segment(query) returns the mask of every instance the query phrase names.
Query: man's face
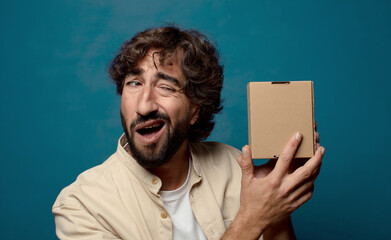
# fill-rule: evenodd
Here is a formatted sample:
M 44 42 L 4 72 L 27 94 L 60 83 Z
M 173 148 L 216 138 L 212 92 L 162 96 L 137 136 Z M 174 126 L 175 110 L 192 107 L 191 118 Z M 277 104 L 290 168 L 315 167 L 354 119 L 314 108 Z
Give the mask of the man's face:
M 169 64 L 161 65 L 159 61 L 159 56 L 158 51 L 150 50 L 139 64 L 137 69 L 125 78 L 121 102 L 121 117 L 122 123 L 129 145 L 131 154 L 138 162 L 142 166 L 148 168 L 155 168 L 160 166 L 170 160 L 180 147 L 187 143 L 190 125 L 194 124 L 198 116 L 198 108 L 190 104 L 189 100 L 182 90 L 185 84 L 185 78 L 179 64 L 179 60 L 175 57 L 171 57 Z

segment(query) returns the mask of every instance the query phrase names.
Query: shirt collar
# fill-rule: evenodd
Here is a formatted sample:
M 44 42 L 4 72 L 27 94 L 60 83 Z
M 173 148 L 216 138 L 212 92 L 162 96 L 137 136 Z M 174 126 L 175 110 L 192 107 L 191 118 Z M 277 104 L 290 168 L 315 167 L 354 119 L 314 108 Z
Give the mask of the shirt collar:
M 125 134 L 123 134 L 118 141 L 117 152 L 118 155 L 121 161 L 133 174 L 133 175 L 137 177 L 139 181 L 143 183 L 150 191 L 156 195 L 158 195 L 158 191 L 160 190 L 162 184 L 160 178 L 159 178 L 138 164 L 136 160 L 129 154 L 127 150 L 128 148 L 123 146 L 125 146 L 127 142 L 127 140 Z

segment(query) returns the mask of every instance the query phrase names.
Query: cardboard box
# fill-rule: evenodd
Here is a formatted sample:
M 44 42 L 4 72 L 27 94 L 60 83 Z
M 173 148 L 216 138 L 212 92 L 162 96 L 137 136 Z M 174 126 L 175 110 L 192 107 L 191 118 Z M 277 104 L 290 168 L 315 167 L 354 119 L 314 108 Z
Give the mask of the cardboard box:
M 313 81 L 291 81 L 289 82 L 250 82 L 247 86 L 248 110 L 249 132 L 249 143 L 251 147 L 253 159 L 260 159 L 277 158 L 290 138 L 292 137 L 295 132 L 300 132 L 304 135 L 301 144 L 294 158 L 309 158 L 314 155 L 316 146 L 315 139 L 314 105 L 313 94 Z

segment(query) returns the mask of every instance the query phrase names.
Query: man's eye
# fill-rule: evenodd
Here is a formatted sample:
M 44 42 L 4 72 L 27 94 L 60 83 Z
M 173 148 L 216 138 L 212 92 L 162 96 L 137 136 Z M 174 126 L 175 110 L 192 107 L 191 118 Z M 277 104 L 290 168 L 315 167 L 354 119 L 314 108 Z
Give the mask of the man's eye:
M 136 80 L 131 80 L 133 81 L 129 81 L 125 84 L 132 87 L 139 86 L 142 84 L 140 82 Z
M 163 86 L 158 87 L 164 91 L 173 92 L 174 92 L 177 90 L 172 87 L 165 85 L 161 85 Z

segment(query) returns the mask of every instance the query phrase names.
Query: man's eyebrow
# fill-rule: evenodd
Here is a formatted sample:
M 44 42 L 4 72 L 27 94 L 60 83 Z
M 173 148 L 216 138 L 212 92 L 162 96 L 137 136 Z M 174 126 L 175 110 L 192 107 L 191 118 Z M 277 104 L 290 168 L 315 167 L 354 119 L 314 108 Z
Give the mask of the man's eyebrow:
M 138 75 L 144 72 L 144 70 L 140 68 L 132 68 L 134 69 L 130 69 L 129 73 L 126 75 Z
M 161 72 L 158 72 L 156 75 L 157 78 L 160 79 L 166 80 L 171 82 L 175 84 L 176 86 L 180 87 L 180 83 L 178 79 L 174 77 L 168 75 Z

